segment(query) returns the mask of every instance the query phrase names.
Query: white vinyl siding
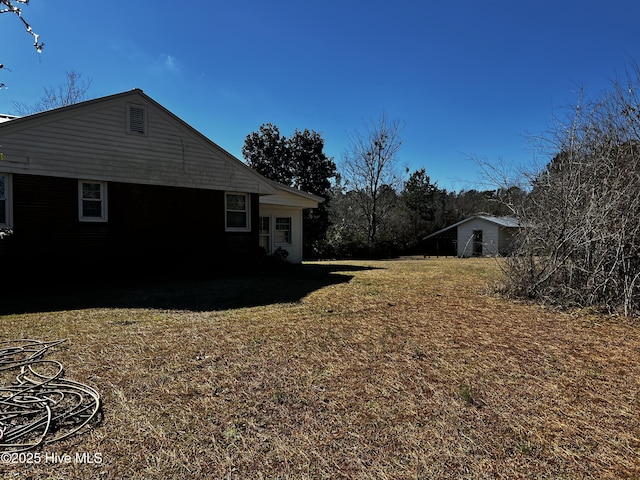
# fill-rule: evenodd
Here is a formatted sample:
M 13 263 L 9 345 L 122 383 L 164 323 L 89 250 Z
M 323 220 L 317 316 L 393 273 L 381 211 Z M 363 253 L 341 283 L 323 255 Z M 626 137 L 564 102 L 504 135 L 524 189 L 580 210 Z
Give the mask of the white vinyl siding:
M 13 225 L 11 219 L 12 213 L 12 204 L 11 175 L 2 173 L 0 173 L 0 228 L 9 228 Z
M 4 157 L 2 167 L 5 172 L 59 177 L 91 179 L 104 181 L 256 193 L 273 193 L 272 189 L 240 161 L 158 105 L 149 101 L 141 94 L 132 92 L 72 106 L 62 111 L 46 112 L 30 117 L 0 123 L 0 135 Z M 127 104 L 144 107 L 144 127 L 146 134 L 128 134 L 129 124 Z
M 481 255 L 487 256 L 498 254 L 499 238 L 499 225 L 482 219 L 474 219 L 462 224 L 457 227 L 458 232 L 457 239 L 458 256 L 463 257 L 469 257 L 474 255 L 474 231 L 482 231 L 482 251 Z
M 243 193 L 225 193 L 225 225 L 227 231 L 251 231 L 250 218 L 250 195 Z
M 78 205 L 79 211 L 79 220 L 83 222 L 107 222 L 107 186 L 105 182 L 84 181 L 80 180 L 78 183 L 79 197 L 79 201 Z
M 260 204 L 260 218 L 269 218 L 268 222 L 270 229 L 269 241 L 270 243 L 267 253 L 271 253 L 279 248 L 288 251 L 287 261 L 294 263 L 300 263 L 302 260 L 302 242 L 303 238 L 302 223 L 302 208 L 283 206 L 268 204 Z M 266 220 L 260 225 L 265 227 L 268 225 Z M 266 234 L 265 239 L 260 241 L 266 241 Z

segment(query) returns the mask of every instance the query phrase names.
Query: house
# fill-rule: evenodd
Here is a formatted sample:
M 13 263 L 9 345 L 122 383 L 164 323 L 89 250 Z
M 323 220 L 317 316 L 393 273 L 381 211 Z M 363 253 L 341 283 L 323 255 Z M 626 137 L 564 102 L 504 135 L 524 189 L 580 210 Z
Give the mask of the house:
M 280 248 L 288 252 L 288 260 L 295 263 L 302 260 L 302 210 L 317 207 L 322 198 L 271 181 L 254 171 L 138 89 L 128 91 L 20 118 L 4 116 L 0 126 L 0 231 L 4 231 L 4 239 L 0 239 L 0 257 L 5 267 L 10 261 L 16 269 L 31 269 L 35 274 L 50 265 L 61 266 L 88 280 L 100 275 L 100 268 L 195 268 L 208 270 L 253 261 L 259 256 L 260 247 L 270 253 Z
M 475 215 L 449 226 L 423 238 L 424 245 L 429 254 L 444 255 L 454 254 L 459 257 L 504 255 L 510 252 L 513 238 L 520 227 L 519 221 L 511 217 L 499 217 L 483 215 Z

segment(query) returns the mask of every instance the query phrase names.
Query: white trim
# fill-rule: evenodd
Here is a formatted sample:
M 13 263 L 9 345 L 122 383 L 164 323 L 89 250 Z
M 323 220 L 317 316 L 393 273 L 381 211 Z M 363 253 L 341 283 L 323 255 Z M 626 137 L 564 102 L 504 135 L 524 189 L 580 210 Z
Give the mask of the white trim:
M 251 196 L 249 193 L 239 192 L 224 192 L 224 205 L 225 203 L 224 213 L 225 231 L 230 232 L 251 232 Z M 228 195 L 236 195 L 245 197 L 245 227 L 230 227 L 227 222 L 228 218 L 227 214 L 229 211 L 227 205 L 227 199 Z M 243 212 L 240 210 L 230 210 L 237 212 Z
M 12 175 L 8 173 L 4 173 L 0 172 L 0 176 L 5 177 L 5 192 L 4 196 L 5 204 L 5 222 L 0 224 L 0 228 L 13 228 L 13 220 L 12 216 L 13 212 L 13 202 L 12 179 Z
M 293 238 L 294 230 L 294 220 L 292 216 L 284 215 L 280 215 L 271 213 L 269 214 L 260 214 L 260 226 L 259 237 L 268 237 L 268 244 L 267 254 L 271 254 L 279 247 L 283 247 L 287 250 L 293 246 L 294 242 Z M 285 219 L 289 221 L 289 242 L 277 242 L 276 239 L 278 230 L 277 229 L 277 221 L 280 219 Z M 268 233 L 262 233 L 262 219 L 264 218 L 268 219 L 269 226 Z
M 291 216 L 275 216 L 274 214 L 273 219 L 274 219 L 273 224 L 273 242 L 276 247 L 281 246 L 286 246 L 290 247 L 293 242 L 292 235 L 293 237 L 293 220 Z M 276 239 L 278 230 L 277 227 L 277 223 L 279 219 L 289 220 L 289 227 L 288 231 L 289 241 L 287 242 L 277 242 Z
M 78 213 L 79 221 L 84 222 L 108 222 L 108 203 L 107 182 L 90 180 L 78 180 Z M 83 216 L 83 201 L 85 200 L 83 197 L 83 184 L 96 184 L 100 186 L 100 199 L 99 199 L 101 210 L 100 216 Z

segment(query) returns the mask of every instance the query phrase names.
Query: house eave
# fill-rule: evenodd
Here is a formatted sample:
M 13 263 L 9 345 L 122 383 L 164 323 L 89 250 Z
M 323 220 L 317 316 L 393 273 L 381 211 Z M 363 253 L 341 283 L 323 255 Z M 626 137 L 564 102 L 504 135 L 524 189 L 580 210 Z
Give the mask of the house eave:
M 264 204 L 286 206 L 290 206 L 302 208 L 317 208 L 319 203 L 324 202 L 324 198 L 265 178 L 276 191 L 274 194 L 260 196 L 260 204 Z

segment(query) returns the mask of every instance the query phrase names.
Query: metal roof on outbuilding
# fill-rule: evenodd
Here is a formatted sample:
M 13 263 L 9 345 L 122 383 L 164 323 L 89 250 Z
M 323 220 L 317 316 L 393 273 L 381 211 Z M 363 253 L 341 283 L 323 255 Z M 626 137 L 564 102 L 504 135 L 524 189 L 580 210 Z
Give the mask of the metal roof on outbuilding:
M 472 220 L 476 219 L 480 219 L 496 224 L 505 228 L 518 228 L 522 225 L 519 220 L 513 217 L 508 217 L 506 216 L 502 217 L 483 215 L 474 215 L 476 216 L 469 217 L 463 220 L 444 228 L 427 236 L 423 237 L 423 240 L 429 239 L 446 231 L 457 227 Z

